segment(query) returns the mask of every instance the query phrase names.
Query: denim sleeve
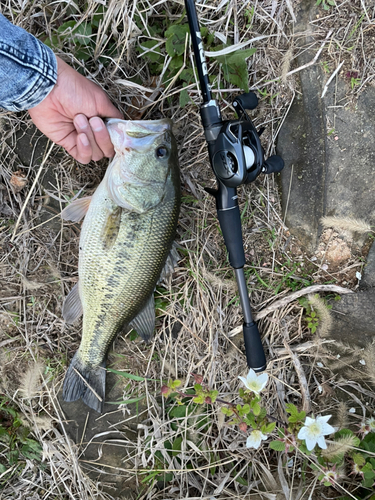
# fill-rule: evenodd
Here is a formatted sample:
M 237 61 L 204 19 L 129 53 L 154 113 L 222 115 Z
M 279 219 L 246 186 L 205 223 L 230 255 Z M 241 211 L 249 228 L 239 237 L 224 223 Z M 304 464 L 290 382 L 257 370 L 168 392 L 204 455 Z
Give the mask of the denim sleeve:
M 30 109 L 40 103 L 51 91 L 57 80 L 57 63 L 56 58 L 52 50 L 20 27 L 15 26 L 0 13 L 0 107 L 12 111 L 18 111 Z

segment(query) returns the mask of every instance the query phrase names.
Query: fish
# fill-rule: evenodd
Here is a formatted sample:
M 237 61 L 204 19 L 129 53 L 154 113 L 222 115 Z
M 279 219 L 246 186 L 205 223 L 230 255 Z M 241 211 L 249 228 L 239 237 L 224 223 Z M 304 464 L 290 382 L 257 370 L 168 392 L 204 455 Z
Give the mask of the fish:
M 67 403 L 80 399 L 91 408 L 102 414 L 105 399 L 106 357 L 109 347 L 117 335 L 127 325 L 133 327 L 145 341 L 150 341 L 154 333 L 155 323 L 154 291 L 159 279 L 170 272 L 177 260 L 174 242 L 181 200 L 180 178 L 176 140 L 172 132 L 172 122 L 168 119 L 136 121 L 110 119 L 106 124 L 116 153 L 108 167 L 104 177 L 92 196 L 75 200 L 60 213 L 63 219 L 78 222 L 83 218 L 79 243 L 78 281 L 66 298 L 61 312 L 66 323 L 73 323 L 83 314 L 81 343 L 68 368 L 64 379 L 62 396 Z

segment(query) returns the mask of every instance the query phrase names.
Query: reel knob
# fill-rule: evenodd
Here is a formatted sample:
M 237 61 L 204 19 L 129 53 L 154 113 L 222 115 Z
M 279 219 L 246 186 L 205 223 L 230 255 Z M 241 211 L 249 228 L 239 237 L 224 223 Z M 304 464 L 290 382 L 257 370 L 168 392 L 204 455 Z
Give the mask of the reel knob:
M 247 109 L 251 110 L 256 108 L 258 104 L 258 99 L 255 93 L 251 92 L 247 93 L 245 93 L 238 96 L 237 96 L 233 102 L 233 105 L 235 109 L 239 107 L 243 109 Z
M 266 174 L 277 173 L 279 173 L 284 167 L 284 160 L 278 155 L 274 155 L 270 157 L 264 162 L 262 169 L 262 172 Z

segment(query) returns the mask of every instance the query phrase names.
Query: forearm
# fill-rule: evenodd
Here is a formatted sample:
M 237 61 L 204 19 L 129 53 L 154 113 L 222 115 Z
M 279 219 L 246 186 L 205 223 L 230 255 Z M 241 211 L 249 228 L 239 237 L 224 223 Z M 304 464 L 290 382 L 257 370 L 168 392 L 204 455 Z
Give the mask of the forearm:
M 56 58 L 51 49 L 21 28 L 13 25 L 0 13 L 0 107 L 13 111 L 27 110 L 37 105 L 46 98 L 53 88 L 57 79 L 57 63 Z

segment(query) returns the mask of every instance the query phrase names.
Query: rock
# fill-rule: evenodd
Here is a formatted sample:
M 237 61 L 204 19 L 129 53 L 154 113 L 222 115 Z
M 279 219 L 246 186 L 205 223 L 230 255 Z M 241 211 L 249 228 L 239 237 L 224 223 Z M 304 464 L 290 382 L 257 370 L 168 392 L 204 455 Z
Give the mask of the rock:
M 375 299 L 375 289 L 371 289 L 353 294 L 342 296 L 340 301 L 332 303 L 333 307 L 331 311 L 334 319 L 333 327 L 330 333 L 330 337 L 344 343 L 353 344 L 363 347 L 371 343 L 375 334 L 375 313 L 374 309 Z
M 373 243 L 371 247 L 367 257 L 367 261 L 366 265 L 364 269 L 364 274 L 361 281 L 360 285 L 360 289 L 366 289 L 371 287 L 375 287 L 375 244 Z M 375 318 L 374 323 L 375 325 Z
M 344 76 L 339 74 L 336 81 L 331 82 L 324 98 L 321 98 L 323 88 L 330 75 L 325 75 L 318 63 L 299 72 L 302 94 L 297 93 L 279 134 L 277 149 L 285 162 L 285 167 L 281 174 L 283 212 L 286 217 L 286 223 L 291 233 L 297 236 L 306 249 L 315 252 L 321 232 L 320 219 L 324 215 L 364 219 L 371 224 L 375 224 L 375 206 L 373 202 L 373 194 L 375 190 L 375 153 L 373 145 L 373 132 L 375 125 L 375 87 L 367 87 L 360 95 L 355 107 L 346 106 L 345 96 L 350 89 L 349 85 Z M 315 1 L 301 2 L 296 32 L 310 31 L 313 25 L 308 23 L 316 17 Z M 316 53 L 315 47 L 313 51 L 304 51 L 297 57 L 297 67 L 312 61 Z M 308 36 L 300 42 L 300 47 L 305 46 L 312 42 L 312 38 Z M 335 123 L 335 129 L 328 129 L 327 123 Z M 364 241 L 364 237 L 358 239 Z

